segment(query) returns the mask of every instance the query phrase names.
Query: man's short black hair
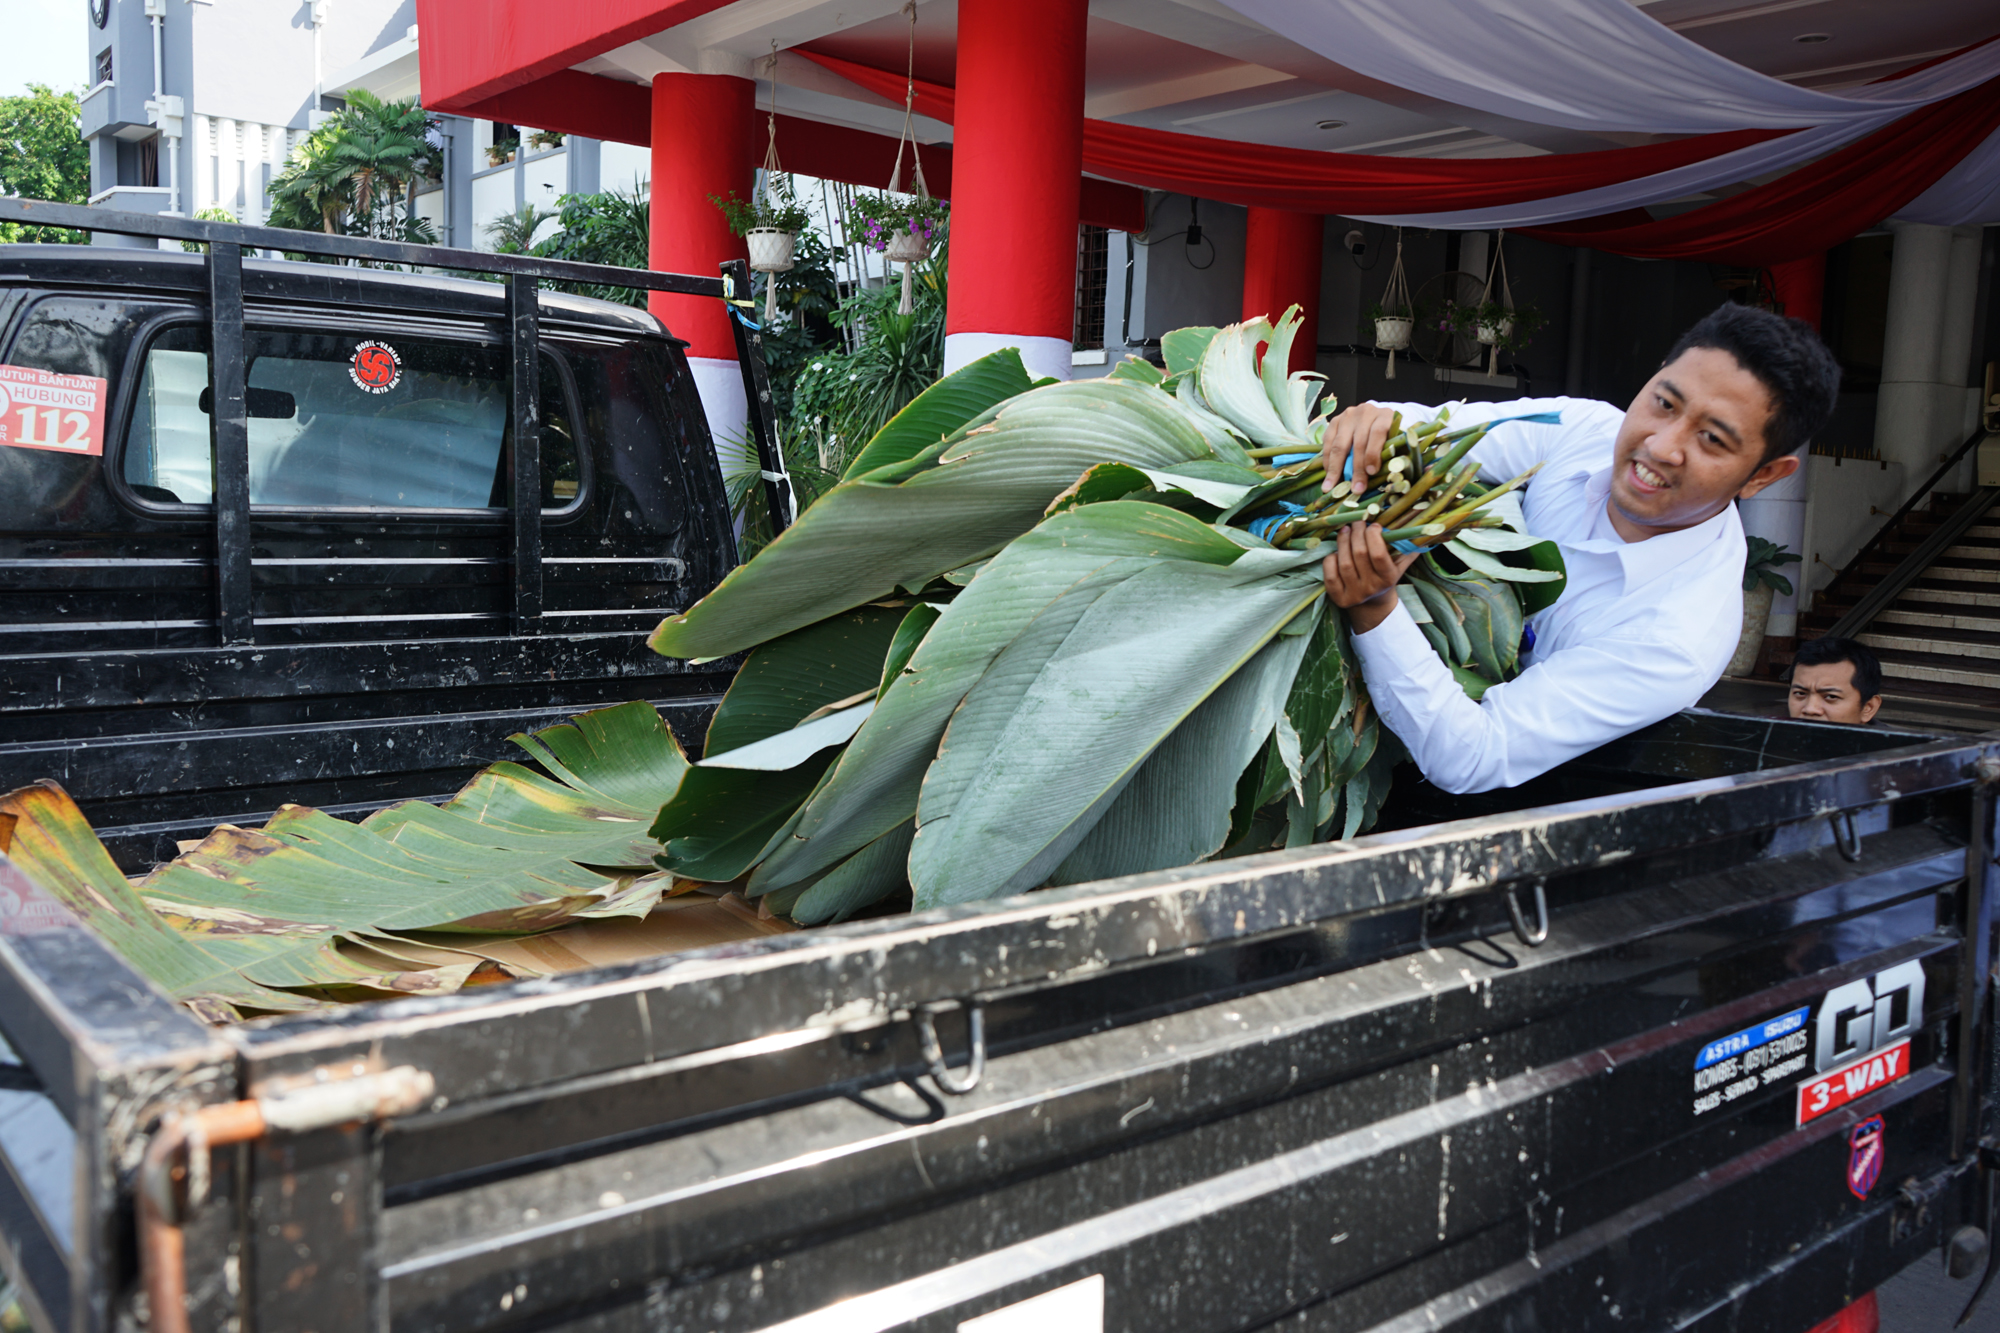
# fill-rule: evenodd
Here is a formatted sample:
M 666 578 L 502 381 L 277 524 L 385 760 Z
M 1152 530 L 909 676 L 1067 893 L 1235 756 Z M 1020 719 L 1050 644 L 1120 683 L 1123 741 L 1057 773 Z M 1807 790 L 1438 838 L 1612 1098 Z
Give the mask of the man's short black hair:
M 1792 666 L 1818 666 L 1844 662 L 1852 664 L 1854 687 L 1862 703 L 1881 694 L 1882 673 L 1879 661 L 1868 649 L 1850 638 L 1824 637 L 1805 642 L 1798 647 Z
M 1805 322 L 1753 306 L 1725 302 L 1689 329 L 1677 342 L 1662 364 L 1669 364 L 1691 348 L 1710 348 L 1728 353 L 1766 388 L 1772 400 L 1772 412 L 1765 426 L 1765 462 L 1800 450 L 1830 421 L 1838 402 L 1840 367 L 1813 328 Z

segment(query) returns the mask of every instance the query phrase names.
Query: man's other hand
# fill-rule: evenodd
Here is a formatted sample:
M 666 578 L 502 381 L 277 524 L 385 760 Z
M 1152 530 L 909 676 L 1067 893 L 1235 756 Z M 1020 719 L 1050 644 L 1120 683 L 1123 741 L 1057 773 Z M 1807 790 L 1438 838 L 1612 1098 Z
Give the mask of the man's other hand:
M 1393 409 L 1365 403 L 1343 410 L 1328 422 L 1323 437 L 1323 455 L 1325 463 L 1323 490 L 1329 490 L 1342 479 L 1345 463 L 1350 453 L 1354 453 L 1353 485 L 1352 494 L 1359 497 L 1368 489 L 1368 481 L 1380 471 L 1383 447 L 1394 426 L 1396 413 Z
M 1397 606 L 1396 584 L 1421 553 L 1397 556 L 1389 550 L 1380 525 L 1355 523 L 1338 530 L 1335 552 L 1323 561 L 1323 578 L 1329 596 L 1335 605 L 1347 611 L 1353 633 L 1364 634 L 1376 628 Z

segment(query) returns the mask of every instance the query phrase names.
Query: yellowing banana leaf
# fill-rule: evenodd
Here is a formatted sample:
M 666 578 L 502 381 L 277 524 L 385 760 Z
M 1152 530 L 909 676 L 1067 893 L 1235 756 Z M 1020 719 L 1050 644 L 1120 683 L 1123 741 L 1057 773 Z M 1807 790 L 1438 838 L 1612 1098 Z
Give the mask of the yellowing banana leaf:
M 1094 576 L 1127 577 L 1162 559 L 1228 564 L 1242 554 L 1242 548 L 1197 519 L 1162 506 L 1140 503 L 1095 504 L 1053 516 L 1015 541 L 988 563 L 942 614 L 803 809 L 797 822 L 752 873 L 748 892 L 758 894 L 802 883 L 827 871 L 915 815 L 920 786 L 953 710 L 1004 649 L 1066 590 Z
M 980 426 L 954 436 L 935 466 L 893 486 L 867 477 L 844 481 L 821 497 L 798 521 L 689 611 L 662 623 L 650 641 L 657 652 L 676 657 L 711 658 L 742 650 L 837 613 L 924 583 L 956 567 L 994 553 L 1039 521 L 1051 500 L 1094 463 L 1112 461 L 1157 468 L 1212 455 L 1206 440 L 1171 399 L 1147 386 L 1121 381 L 1093 380 L 1047 386 L 1012 399 Z
M 215 950 L 174 930 L 147 905 L 110 858 L 78 808 L 55 782 L 41 782 L 0 796 L 0 811 L 14 820 L 8 855 L 25 874 L 60 900 L 129 964 L 178 1000 L 205 1002 L 207 1012 L 231 1016 L 237 1007 L 277 1011 L 310 1009 L 313 1001 L 260 986 L 240 975 L 227 950 Z

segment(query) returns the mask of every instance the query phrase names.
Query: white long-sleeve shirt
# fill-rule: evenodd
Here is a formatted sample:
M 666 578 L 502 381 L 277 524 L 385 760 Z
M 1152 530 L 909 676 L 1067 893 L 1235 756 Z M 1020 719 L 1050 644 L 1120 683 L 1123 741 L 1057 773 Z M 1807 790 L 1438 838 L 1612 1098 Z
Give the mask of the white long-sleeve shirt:
M 1534 638 L 1517 679 L 1490 687 L 1478 704 L 1468 698 L 1400 603 L 1378 627 L 1353 639 L 1373 704 L 1431 782 L 1452 793 L 1476 792 L 1519 784 L 1567 760 L 1691 706 L 1720 678 L 1740 636 L 1745 539 L 1734 504 L 1697 526 L 1628 544 L 1618 536 L 1606 514 L 1615 441 L 1624 413 L 1610 404 L 1584 399 L 1554 398 L 1455 407 L 1452 427 L 1519 413 L 1561 410 L 1562 424 L 1508 423 L 1497 427 L 1470 452 L 1485 480 L 1499 482 L 1542 463 L 1522 502 L 1529 532 L 1560 544 L 1569 579 L 1557 603 L 1528 619 Z M 1421 420 L 1436 409 L 1415 404 L 1385 404 Z

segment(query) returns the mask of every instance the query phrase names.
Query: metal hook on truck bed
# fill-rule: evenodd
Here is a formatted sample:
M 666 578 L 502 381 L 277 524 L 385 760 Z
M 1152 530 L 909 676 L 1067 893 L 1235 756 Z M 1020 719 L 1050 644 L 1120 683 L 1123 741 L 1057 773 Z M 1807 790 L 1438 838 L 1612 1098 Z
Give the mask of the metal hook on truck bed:
M 949 1074 L 935 1025 L 935 1014 L 950 1005 L 929 1005 L 918 1008 L 913 1015 L 919 1036 L 921 1052 L 928 1064 L 928 1072 L 938 1087 L 950 1095 L 964 1095 L 974 1090 L 982 1079 L 986 1055 L 983 1010 L 978 1003 L 967 1003 L 969 1055 L 967 1068 L 962 1078 Z

